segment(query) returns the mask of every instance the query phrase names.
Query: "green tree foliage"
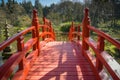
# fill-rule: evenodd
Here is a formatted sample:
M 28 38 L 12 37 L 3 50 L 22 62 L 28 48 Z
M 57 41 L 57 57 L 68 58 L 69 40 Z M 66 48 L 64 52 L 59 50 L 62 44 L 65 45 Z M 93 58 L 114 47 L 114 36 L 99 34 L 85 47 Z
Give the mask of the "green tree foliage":
M 25 10 L 26 14 L 30 16 L 28 17 L 31 17 L 33 8 L 32 2 L 30 1 L 28 1 L 24 0 L 21 5 L 22 5 L 22 6 Z
M 6 2 L 3 1 L 5 0 L 1 0 L 0 7 L 0 34 L 3 34 L 1 36 L 5 33 L 3 33 L 6 20 L 8 23 L 9 24 L 13 26 L 12 31 L 11 28 L 9 32 L 12 34 L 12 35 L 18 31 L 16 30 L 19 30 L 20 28 L 20 30 L 25 27 L 29 27 L 31 23 L 31 19 L 30 18 L 32 14 L 32 11 L 33 7 L 31 1 L 27 2 L 26 1 L 26 6 L 29 6 L 27 7 L 29 9 L 25 10 L 26 8 L 24 8 L 23 4 L 16 3 L 18 2 L 15 0 L 9 0 Z
M 69 28 L 71 27 L 71 22 L 68 22 L 61 24 L 60 30 L 63 32 L 69 32 Z
M 42 7 L 41 2 L 40 4 L 39 0 L 35 0 L 35 6 L 33 6 L 37 9 L 38 13 L 38 16 L 42 17 L 43 16 Z
M 72 2 L 68 0 L 64 0 L 66 1 L 62 1 L 58 4 L 53 4 L 49 7 L 45 6 L 43 9 L 43 14 L 44 16 L 49 18 L 52 19 L 53 19 L 53 17 L 60 20 L 59 21 L 59 22 L 63 21 L 61 22 L 74 21 L 81 21 L 83 16 L 83 4 L 79 2 L 80 3 L 76 2 Z
M 1 7 L 5 7 L 5 3 L 4 0 L 1 0 Z

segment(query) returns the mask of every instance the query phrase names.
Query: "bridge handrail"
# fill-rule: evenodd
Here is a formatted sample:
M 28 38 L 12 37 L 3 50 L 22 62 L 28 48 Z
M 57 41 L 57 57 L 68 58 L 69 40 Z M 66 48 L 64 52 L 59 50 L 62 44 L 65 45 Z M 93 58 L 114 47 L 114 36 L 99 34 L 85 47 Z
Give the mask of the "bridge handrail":
M 89 25 L 88 28 L 93 31 L 97 33 L 99 35 L 103 37 L 107 40 L 114 45 L 119 49 L 120 49 L 120 42 L 112 38 L 107 34 L 102 31 L 99 30 L 94 27 Z
M 17 52 L 14 53 L 16 54 L 12 54 L 9 59 L 5 61 L 5 63 L 1 66 L 0 67 L 0 80 L 7 80 L 11 75 L 14 71 L 18 64 L 18 69 L 13 76 L 13 80 L 24 80 L 27 75 L 30 68 L 37 57 L 39 56 L 40 52 L 40 48 L 42 45 L 41 46 L 39 39 L 40 41 L 40 38 L 44 37 L 45 39 L 46 35 L 48 35 L 46 39 L 48 40 L 43 40 L 46 42 L 55 40 L 55 36 L 54 31 L 52 27 L 51 22 L 45 18 L 44 17 L 45 21 L 44 19 L 45 23 L 44 21 L 45 24 L 41 25 L 39 23 L 37 15 L 37 11 L 35 10 L 33 10 L 33 13 L 32 26 L 21 32 L 12 37 L 0 44 L 0 51 L 4 49 L 5 47 L 9 46 L 9 45 L 17 40 Z M 25 44 L 24 41 L 24 35 L 28 33 L 28 32 L 32 32 L 32 38 L 30 38 Z M 43 27 L 44 31 L 40 33 L 39 31 L 41 27 L 42 29 Z M 33 50 L 31 52 L 27 52 L 31 49 Z M 48 28 L 48 30 L 45 29 Z M 41 35 L 42 33 L 42 37 Z
M 85 11 L 84 20 L 83 18 L 82 27 L 82 52 L 85 57 L 86 55 L 86 57 L 91 64 L 91 66 L 92 66 L 95 73 L 101 77 L 99 74 L 100 74 L 100 71 L 101 73 L 104 68 L 103 69 L 103 64 L 104 66 L 112 77 L 113 79 L 118 80 L 120 79 L 120 75 L 119 72 L 120 68 L 117 68 L 117 71 L 116 68 L 112 65 L 109 63 L 115 64 L 115 65 L 120 67 L 119 63 L 116 62 L 110 55 L 106 53 L 104 49 L 105 45 L 105 44 L 104 40 L 108 40 L 108 42 L 110 42 L 114 45 L 119 49 L 120 49 L 120 42 L 117 42 L 119 41 L 113 39 L 108 35 L 101 31 L 91 26 L 90 27 L 90 22 L 89 13 L 88 13 L 89 11 L 86 7 Z M 92 64 L 92 61 L 86 51 L 89 51 L 89 47 L 91 47 L 95 53 L 96 57 L 96 64 L 95 66 L 93 62 Z M 93 31 L 98 34 L 98 40 L 97 42 L 93 41 L 90 41 L 90 31 Z M 99 77 L 98 79 L 100 79 Z M 93 43 L 95 44 L 92 44 Z M 105 56 L 107 57 L 104 57 Z
M 53 29 L 50 21 L 44 17 L 43 19 L 44 23 L 43 25 L 40 25 L 42 29 L 42 33 L 39 35 L 45 35 L 41 37 L 43 38 L 41 39 L 45 40 L 45 38 L 48 39 L 52 40 L 51 39 L 55 40 L 55 36 L 54 29 Z M 50 35 L 50 33 L 51 33 L 51 34 Z
M 24 35 L 29 32 L 31 32 L 31 31 L 36 29 L 34 28 L 36 27 L 32 26 L 30 27 L 25 30 L 24 30 L 21 32 L 17 34 L 5 41 L 0 44 L 0 51 L 4 49 L 4 48 L 8 46 L 13 42 L 19 38 L 19 37 Z
M 96 74 L 98 80 L 100 80 L 106 77 L 107 80 L 108 76 L 107 77 L 104 69 L 104 66 L 108 72 L 114 80 L 119 80 L 120 78 L 120 67 L 119 63 L 116 62 L 113 57 L 112 57 L 104 50 L 105 44 L 104 40 L 105 41 L 106 40 L 111 43 L 119 49 L 120 49 L 120 42 L 112 38 L 107 34 L 102 31 L 99 30 L 92 26 L 90 26 L 90 21 L 88 11 L 89 11 L 86 7 L 85 12 L 85 13 L 82 23 L 82 31 L 80 31 L 80 27 L 78 25 L 78 30 L 77 32 L 75 31 L 73 22 L 72 22 L 69 32 L 69 39 L 70 41 L 75 39 L 72 38 L 75 38 L 77 36 L 80 38 L 77 38 L 77 41 L 79 41 L 81 36 L 82 40 L 82 44 L 80 44 L 82 48 L 82 54 L 86 57 L 92 68 L 94 73 Z M 96 33 L 97 33 L 98 37 L 98 41 L 97 42 L 91 39 L 90 36 L 90 31 L 92 31 Z M 96 56 L 96 57 L 91 54 L 92 52 L 88 49 L 91 48 L 94 52 Z M 115 64 L 117 67 L 117 68 L 114 66 Z
M 82 32 L 80 30 L 81 24 L 77 25 L 79 26 L 74 26 L 74 22 L 73 21 L 69 30 L 69 35 L 68 36 L 70 41 L 73 41 L 75 35 L 76 37 L 77 35 L 77 40 L 80 40 L 81 35 L 82 37 Z M 77 31 L 74 29 L 77 28 Z

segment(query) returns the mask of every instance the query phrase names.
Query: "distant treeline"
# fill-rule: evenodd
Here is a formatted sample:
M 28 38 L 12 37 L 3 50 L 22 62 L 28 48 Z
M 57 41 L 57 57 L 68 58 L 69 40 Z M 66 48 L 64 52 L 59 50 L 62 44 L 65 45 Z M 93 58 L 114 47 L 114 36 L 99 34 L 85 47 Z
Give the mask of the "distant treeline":
M 82 3 L 77 0 L 72 1 L 68 0 L 62 0 L 57 4 L 51 4 L 51 6 L 45 6 L 43 7 L 39 1 L 40 0 L 35 0 L 35 5 L 33 6 L 32 2 L 29 0 L 23 0 L 23 2 L 22 3 L 18 3 L 17 0 L 9 0 L 6 2 L 3 1 L 5 0 L 1 0 L 0 7 L 0 21 L 1 21 L 0 25 L 2 25 L 2 21 L 3 23 L 6 19 L 11 25 L 16 26 L 24 26 L 29 25 L 23 21 L 30 21 L 32 17 L 32 11 L 35 7 L 38 11 L 38 15 L 41 19 L 43 16 L 49 18 L 54 24 L 58 24 L 62 22 L 73 21 L 81 22 L 83 18 L 83 10 L 86 6 L 87 7 L 90 9 L 90 14 L 92 25 L 93 23 L 96 27 L 97 25 L 97 24 L 102 22 L 103 23 L 108 22 L 106 21 L 111 21 L 110 27 L 111 26 L 115 26 L 115 25 L 120 18 L 120 1 L 118 0 L 84 0 L 84 2 Z

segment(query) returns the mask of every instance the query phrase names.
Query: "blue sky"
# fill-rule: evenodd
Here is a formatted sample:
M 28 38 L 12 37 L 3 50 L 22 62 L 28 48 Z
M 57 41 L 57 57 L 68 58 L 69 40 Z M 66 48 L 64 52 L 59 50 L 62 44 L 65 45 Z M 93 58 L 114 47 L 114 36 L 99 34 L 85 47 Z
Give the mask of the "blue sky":
M 49 6 L 53 3 L 55 3 L 55 4 L 60 2 L 60 0 L 40 0 L 40 3 L 44 6 Z M 15 0 L 18 2 L 22 2 L 24 0 Z M 31 0 L 30 1 L 31 1 L 32 1 L 33 5 L 35 0 Z M 84 1 L 82 0 L 76 0 L 82 2 Z M 30 0 L 28 0 L 25 1 L 29 1 Z M 69 0 L 72 1 L 74 0 Z M 8 0 L 4 0 L 6 1 Z M 0 0 L 0 1 L 1 1 L 2 0 Z

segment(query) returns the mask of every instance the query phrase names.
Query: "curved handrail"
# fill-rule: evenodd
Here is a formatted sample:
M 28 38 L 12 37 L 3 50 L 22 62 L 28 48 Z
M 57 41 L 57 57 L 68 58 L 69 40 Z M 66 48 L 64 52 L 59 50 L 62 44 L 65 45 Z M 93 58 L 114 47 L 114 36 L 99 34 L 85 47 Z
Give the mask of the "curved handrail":
M 86 57 L 92 68 L 94 73 L 96 74 L 98 80 L 100 80 L 104 77 L 108 77 L 106 76 L 105 76 L 103 72 L 104 72 L 103 64 L 104 66 L 112 77 L 113 79 L 118 80 L 120 79 L 120 67 L 119 63 L 118 63 L 104 50 L 105 44 L 104 40 L 105 41 L 106 40 L 111 43 L 115 46 L 116 46 L 116 48 L 120 49 L 120 42 L 114 39 L 107 34 L 102 31 L 99 30 L 92 26 L 90 26 L 90 22 L 89 13 L 88 15 L 89 11 L 86 7 L 85 12 L 85 13 L 82 23 L 82 32 L 80 32 L 80 28 L 79 27 L 79 31 L 76 32 L 74 29 L 73 21 L 69 31 L 69 39 L 70 41 L 74 39 L 72 38 L 76 37 L 72 35 L 82 36 L 82 44 L 80 44 L 82 48 L 82 54 Z M 97 42 L 91 39 L 90 36 L 90 31 L 91 31 L 95 32 L 98 36 L 98 40 Z M 93 58 L 91 54 L 92 52 L 88 49 L 91 48 L 94 52 L 96 56 L 97 57 L 93 56 Z M 117 66 L 118 67 L 119 65 L 119 68 L 114 68 L 116 67 L 114 66 L 115 65 Z M 113 64 L 115 64 L 114 65 L 110 65 Z M 81 39 L 76 39 L 79 40 Z M 94 63 L 93 61 L 94 59 Z
M 35 27 L 33 26 L 31 27 L 27 28 L 29 29 L 24 30 L 21 32 L 12 37 L 5 41 L 0 44 L 0 52 L 2 50 L 9 45 L 16 40 L 21 36 L 25 35 L 27 33 L 33 31 L 31 30 L 35 30 Z
M 44 17 L 43 19 L 44 23 L 45 24 L 41 26 L 42 30 L 42 32 L 39 36 L 43 38 L 44 41 L 45 39 L 46 38 L 53 38 L 51 39 L 55 40 L 55 36 L 54 29 L 53 29 L 50 21 Z M 50 35 L 50 36 L 49 37 L 49 35 Z
M 13 79 L 16 80 L 16 79 L 19 80 L 24 80 L 27 75 L 30 68 L 35 60 L 39 55 L 40 53 L 40 49 L 41 45 L 39 39 L 40 41 L 40 38 L 44 37 L 46 42 L 50 41 L 54 41 L 55 40 L 55 36 L 54 31 L 52 27 L 51 22 L 45 18 L 43 19 L 44 23 L 43 25 L 40 25 L 38 19 L 37 15 L 37 11 L 35 10 L 33 10 L 33 13 L 32 26 L 28 28 L 25 30 L 24 30 L 12 37 L 0 44 L 0 51 L 4 49 L 4 48 L 8 46 L 12 43 L 16 41 L 17 41 L 17 52 L 16 52 L 10 56 L 10 58 L 1 66 L 0 67 L 0 80 L 4 80 L 3 79 L 7 80 L 14 71 L 14 70 L 17 65 L 19 66 L 17 72 L 15 72 L 14 76 L 13 74 Z M 26 42 L 24 44 L 24 35 L 28 33 L 28 32 L 32 32 L 32 38 L 31 38 Z M 40 34 L 39 30 L 41 27 L 43 30 Z M 28 53 L 28 52 L 31 48 L 32 50 L 32 51 Z M 48 35 L 47 37 L 45 36 Z
M 49 36 L 50 39 L 51 37 L 54 41 L 54 37 L 55 38 L 53 33 L 49 32 L 43 32 L 39 34 L 40 37 Z
M 77 36 L 77 40 L 80 40 L 81 35 L 82 37 L 82 32 L 80 30 L 81 25 L 75 26 L 74 25 L 73 21 L 69 30 L 69 36 L 68 34 L 69 40 L 70 41 L 74 41 L 72 40 L 76 37 L 73 36 Z M 77 31 L 74 29 L 77 28 Z
M 99 35 L 103 37 L 114 45 L 119 49 L 120 49 L 120 42 L 112 38 L 107 34 L 102 31 L 99 30 L 94 27 L 89 25 L 88 28 L 93 31 L 97 33 Z

